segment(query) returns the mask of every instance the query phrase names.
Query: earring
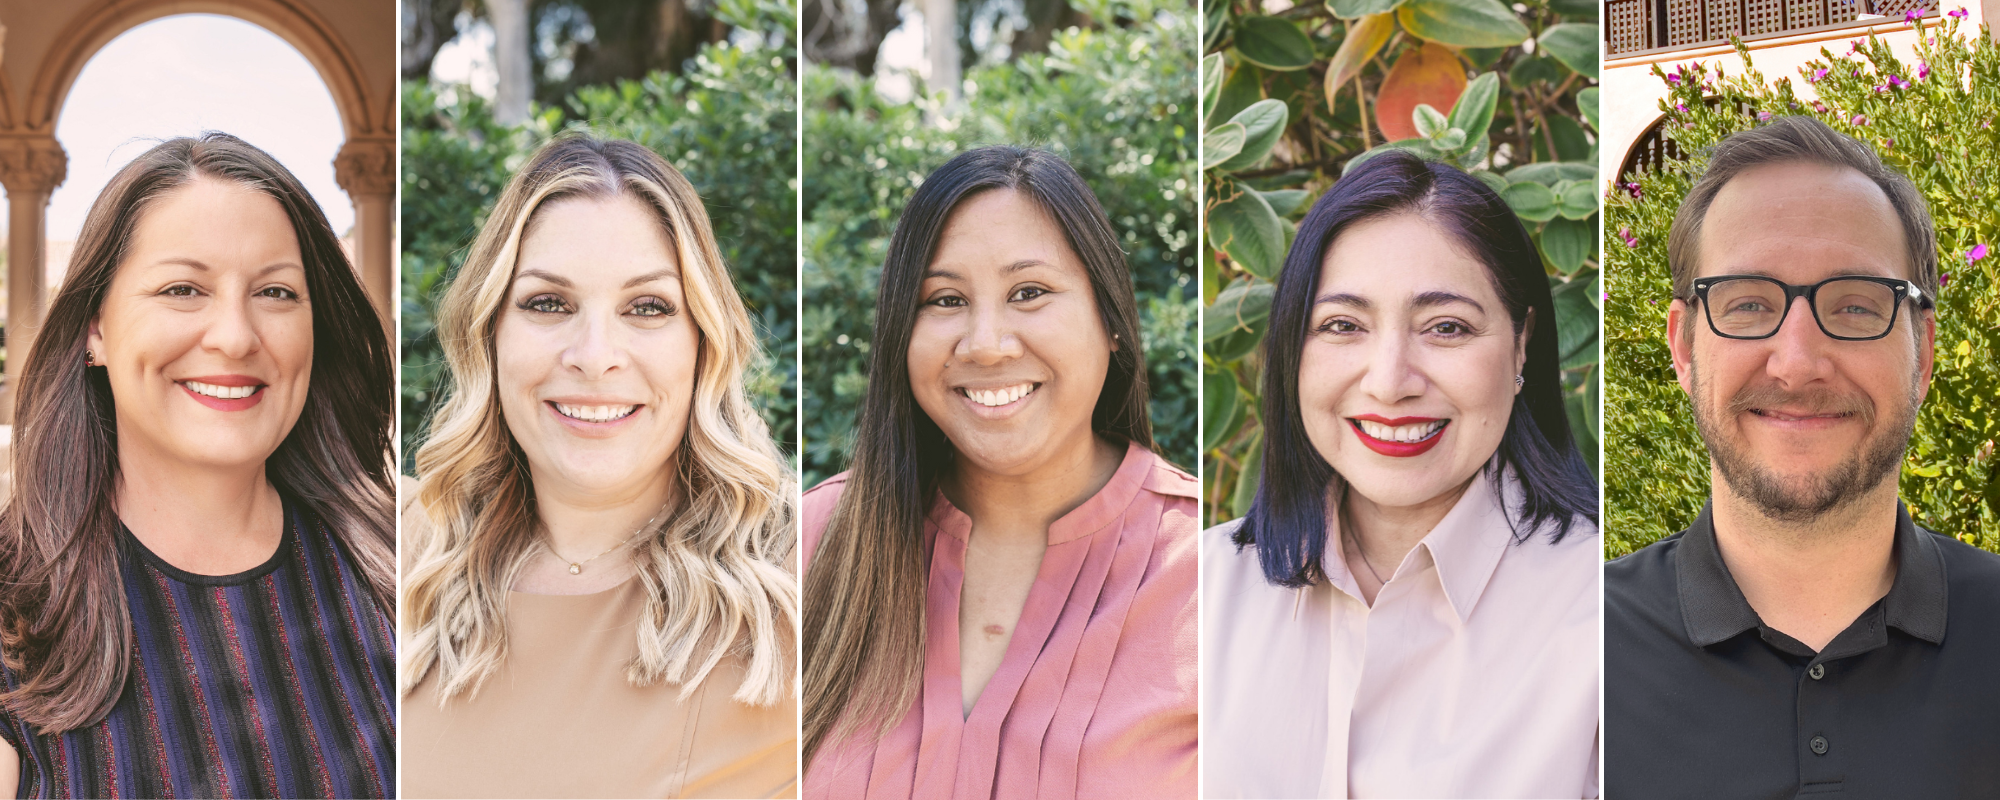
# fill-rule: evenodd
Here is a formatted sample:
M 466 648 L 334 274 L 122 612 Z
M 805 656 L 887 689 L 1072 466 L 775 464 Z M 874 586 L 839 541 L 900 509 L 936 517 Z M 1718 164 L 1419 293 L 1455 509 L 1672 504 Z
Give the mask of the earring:
M 1523 375 L 1518 373 L 1514 381 L 1518 390 L 1524 387 L 1524 383 L 1525 383 Z
M 86 367 L 95 366 L 93 352 L 87 349 L 85 356 Z

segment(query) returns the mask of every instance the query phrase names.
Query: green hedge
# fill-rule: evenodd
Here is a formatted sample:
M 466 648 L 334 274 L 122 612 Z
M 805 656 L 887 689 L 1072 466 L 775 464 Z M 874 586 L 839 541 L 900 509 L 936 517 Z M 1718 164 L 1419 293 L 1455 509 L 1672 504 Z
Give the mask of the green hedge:
M 790 72 L 791 3 L 740 0 L 723 4 L 718 13 L 740 30 L 783 31 L 785 35 L 706 45 L 679 75 L 664 72 L 611 86 L 583 87 L 561 108 L 540 108 L 529 122 L 509 129 L 493 122 L 488 104 L 463 88 L 406 82 L 402 101 L 402 441 L 406 471 L 447 377 L 433 328 L 435 307 L 506 182 L 536 146 L 563 129 L 586 128 L 601 136 L 634 140 L 660 153 L 684 173 L 703 198 L 724 257 L 757 324 L 767 357 L 752 369 L 751 398 L 784 449 L 794 453 L 796 400 L 796 146 L 795 81 Z
M 1119 0 L 1083 8 L 1097 23 L 1057 34 L 1048 52 L 967 71 L 965 103 L 954 106 L 928 96 L 909 103 L 891 103 L 878 96 L 874 82 L 846 70 L 809 65 L 805 68 L 805 159 L 802 347 L 806 370 L 803 415 L 804 474 L 808 488 L 845 468 L 866 376 L 875 294 L 886 249 L 901 209 L 922 177 L 961 151 L 984 144 L 1021 144 L 1048 148 L 1067 159 L 1095 192 L 1120 237 L 1134 276 L 1152 388 L 1151 414 L 1156 437 L 1167 459 L 1190 469 L 1196 460 L 1195 294 L 1196 190 L 1195 72 L 1192 61 L 1162 56 L 1193 48 L 1195 21 L 1185 3 Z
M 1254 0 L 1205 0 L 1204 94 L 1207 246 L 1203 254 L 1204 342 L 1204 525 L 1223 522 L 1246 514 L 1260 484 L 1262 349 L 1276 278 L 1303 215 L 1344 170 L 1372 155 L 1396 148 L 1464 168 L 1502 194 L 1534 237 L 1545 262 L 1554 299 L 1565 402 L 1573 434 L 1588 463 L 1596 467 L 1599 411 L 1596 150 L 1598 8 L 1594 0 L 1535 0 L 1511 5 L 1495 0 L 1341 0 L 1297 5 L 1274 15 Z
M 1624 555 L 1687 526 L 1709 496 L 1709 458 L 1694 425 L 1689 402 L 1675 380 L 1664 332 L 1671 295 L 1666 246 L 1672 216 L 1706 162 L 1704 153 L 1724 137 L 1776 115 L 1808 114 L 1875 146 L 1887 164 L 1912 179 L 1926 198 L 1936 223 L 1942 272 L 1948 275 L 1937 302 L 1936 369 L 1901 472 L 1900 495 L 1919 524 L 1989 550 L 2000 550 L 2000 481 L 1995 480 L 1996 397 L 2000 397 L 2000 297 L 1995 294 L 1995 259 L 1984 253 L 2000 240 L 2000 143 L 2000 51 L 1983 31 L 1968 38 L 1950 16 L 1921 28 L 1935 43 L 1917 45 L 1915 62 L 1902 62 L 1872 36 L 1804 66 L 1798 79 L 1812 83 L 1818 99 L 1802 99 L 1789 76 L 1770 80 L 1755 70 L 1746 47 L 1737 48 L 1750 70 L 1732 76 L 1699 62 L 1654 72 L 1671 90 L 1662 105 L 1664 134 L 1690 156 L 1616 187 L 1607 205 L 1605 226 L 1610 299 L 1606 307 L 1607 431 L 1605 446 L 1606 556 Z

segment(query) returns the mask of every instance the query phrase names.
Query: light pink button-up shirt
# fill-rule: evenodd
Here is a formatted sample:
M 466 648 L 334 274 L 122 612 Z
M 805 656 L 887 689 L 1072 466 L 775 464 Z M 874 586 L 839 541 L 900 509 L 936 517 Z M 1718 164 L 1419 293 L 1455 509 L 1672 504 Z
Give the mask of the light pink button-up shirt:
M 1050 526 L 1047 552 L 998 670 L 965 715 L 960 681 L 959 604 L 971 519 L 939 495 L 924 528 L 932 550 L 925 612 L 926 648 L 921 696 L 898 726 L 877 742 L 870 736 L 825 744 L 806 768 L 805 798 L 892 800 L 907 798 L 978 800 L 1046 799 L 1191 798 L 1196 794 L 1196 481 L 1143 447 L 1130 446 L 1116 474 L 1097 494 Z M 804 494 L 801 509 L 804 558 L 809 563 L 844 485 L 844 473 Z
M 1202 749 L 1204 796 L 1215 798 L 1596 798 L 1601 667 L 1601 538 L 1592 524 L 1576 523 L 1560 544 L 1549 545 L 1544 531 L 1516 546 L 1489 477 L 1481 477 L 1387 579 L 1372 608 L 1364 602 L 1331 530 L 1324 565 L 1330 581 L 1302 590 L 1273 586 L 1263 575 L 1254 546 L 1239 550 L 1231 540 L 1240 519 L 1202 533 Z

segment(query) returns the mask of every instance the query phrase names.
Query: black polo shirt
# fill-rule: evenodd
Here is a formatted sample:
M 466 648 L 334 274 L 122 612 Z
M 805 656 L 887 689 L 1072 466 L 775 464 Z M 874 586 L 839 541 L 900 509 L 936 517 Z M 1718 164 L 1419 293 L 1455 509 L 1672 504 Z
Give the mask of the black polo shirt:
M 1899 561 L 1892 589 L 1817 654 L 1790 636 L 1762 624 L 1720 558 L 1708 507 L 1689 529 L 1608 564 L 1605 573 L 1605 797 L 1626 800 L 1653 798 L 1788 798 L 1825 793 L 1857 798 L 2000 798 L 2000 557 L 1917 527 L 1899 504 L 1894 547 Z

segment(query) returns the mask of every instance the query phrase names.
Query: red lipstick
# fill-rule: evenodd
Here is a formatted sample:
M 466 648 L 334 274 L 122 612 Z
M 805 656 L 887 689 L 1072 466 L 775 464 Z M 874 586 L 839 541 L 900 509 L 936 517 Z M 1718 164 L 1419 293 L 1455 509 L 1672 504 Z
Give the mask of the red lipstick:
M 1418 417 L 1385 418 L 1378 415 L 1357 415 L 1347 420 L 1360 442 L 1376 453 L 1393 457 L 1414 457 L 1427 452 L 1441 442 L 1445 429 L 1449 427 L 1449 421 L 1436 418 Z M 1445 423 L 1429 436 L 1417 442 L 1398 442 L 1379 439 L 1369 435 L 1360 424 L 1363 420 L 1393 427 L 1438 422 Z

